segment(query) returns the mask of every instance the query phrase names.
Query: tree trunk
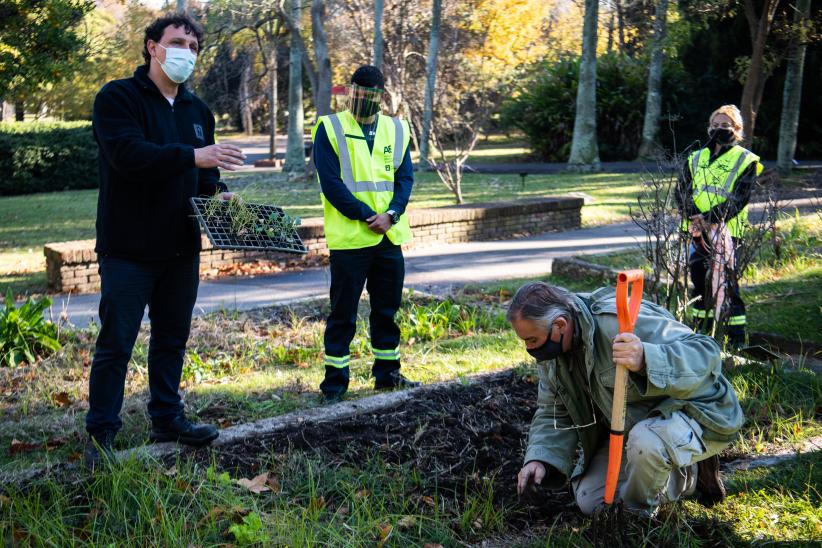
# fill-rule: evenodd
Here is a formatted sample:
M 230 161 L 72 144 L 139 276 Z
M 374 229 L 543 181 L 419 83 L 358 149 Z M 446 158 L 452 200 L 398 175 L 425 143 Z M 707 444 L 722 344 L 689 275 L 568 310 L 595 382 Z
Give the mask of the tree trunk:
M 614 11 L 611 11 L 609 20 L 608 24 L 607 45 L 606 50 L 609 54 L 613 48 L 613 38 L 615 23 L 615 15 Z
M 187 4 L 186 0 L 177 0 L 176 3 L 178 12 L 185 13 L 187 10 Z
M 251 58 L 251 54 L 245 54 L 245 63 L 242 71 L 239 92 L 239 97 L 241 121 L 243 132 L 247 135 L 253 135 L 253 124 L 252 111 L 250 97 L 250 82 L 252 75 Z
M 325 9 L 324 0 L 313 0 L 311 12 L 312 22 L 312 33 L 317 69 L 315 104 L 318 117 L 331 113 L 331 102 L 332 72 L 324 26 L 325 18 Z
M 596 130 L 596 56 L 598 0 L 585 0 L 585 9 L 582 46 L 582 55 L 580 61 L 576 106 L 576 112 L 571 150 L 568 162 L 568 169 L 574 171 L 595 171 L 600 169 Z
M 804 63 L 808 28 L 806 27 L 810 17 L 810 0 L 798 0 L 794 17 L 795 34 L 792 38 L 788 57 L 783 95 L 782 110 L 780 125 L 777 160 L 777 169 L 781 175 L 788 175 L 791 169 L 796 146 L 801 98 Z
M 381 70 L 382 70 L 383 60 L 384 40 L 382 30 L 382 22 L 384 7 L 384 0 L 374 0 L 374 32 L 373 55 L 372 64 Z
M 765 82 L 767 77 L 764 73 L 764 58 L 765 48 L 771 25 L 779 0 L 764 0 L 761 17 L 757 18 L 752 0 L 745 0 L 744 5 L 745 14 L 749 24 L 752 42 L 752 53 L 740 103 L 743 119 L 744 145 L 750 148 L 753 138 L 755 129 L 756 115 L 761 102 Z
M 305 170 L 305 154 L 303 128 L 302 79 L 302 55 L 295 35 L 299 36 L 301 17 L 301 0 L 291 0 L 291 42 L 289 56 L 288 132 L 287 148 L 283 170 L 290 175 L 304 174 Z
M 621 0 L 615 0 L 615 5 L 617 17 L 618 39 L 618 50 L 620 54 L 624 54 L 625 46 L 625 32 L 624 15 Z M 586 18 L 587 16 L 587 1 L 586 3 Z
M 277 41 L 275 41 L 269 59 L 269 65 L 268 69 L 269 77 L 269 134 L 270 156 L 272 160 L 276 159 L 276 144 L 277 128 L 278 106 L 278 86 L 277 88 L 278 79 Z
M 644 121 L 643 120 L 642 140 L 638 154 L 638 158 L 649 158 L 652 154 L 657 145 L 657 137 L 662 99 L 661 88 L 664 54 L 664 43 L 667 30 L 667 20 L 668 0 L 658 0 L 656 8 L 654 27 L 654 34 L 649 71 Z
M 14 106 L 15 112 L 15 119 L 17 122 L 21 122 L 25 121 L 25 107 L 23 101 L 18 101 L 20 102 L 15 102 Z
M 432 22 L 426 67 L 426 82 L 424 96 L 424 104 L 422 128 L 420 142 L 420 158 L 419 162 L 421 166 L 427 165 L 429 154 L 429 137 L 433 114 L 433 104 L 436 81 L 436 72 L 439 46 L 441 19 L 441 8 L 442 0 L 433 0 L 432 15 Z

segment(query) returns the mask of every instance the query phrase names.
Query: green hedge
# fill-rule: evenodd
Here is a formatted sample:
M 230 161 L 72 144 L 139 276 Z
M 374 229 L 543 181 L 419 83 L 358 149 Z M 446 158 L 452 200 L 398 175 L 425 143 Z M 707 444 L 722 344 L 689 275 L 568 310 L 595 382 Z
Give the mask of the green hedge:
M 90 122 L 22 123 L 0 123 L 0 195 L 12 195 L 42 192 L 94 188 L 98 187 L 97 145 L 94 139 Z

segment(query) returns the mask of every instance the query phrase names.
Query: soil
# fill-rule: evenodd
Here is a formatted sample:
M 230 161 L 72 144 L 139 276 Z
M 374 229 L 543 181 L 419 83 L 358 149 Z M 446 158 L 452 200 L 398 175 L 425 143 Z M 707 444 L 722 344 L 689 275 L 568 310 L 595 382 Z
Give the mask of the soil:
M 508 371 L 481 383 L 470 385 L 450 385 L 427 393 L 425 398 L 405 402 L 379 413 L 362 414 L 334 422 L 304 424 L 269 436 L 247 440 L 243 444 L 215 448 L 210 452 L 198 452 L 192 457 L 206 465 L 215 459 L 220 467 L 242 477 L 253 474 L 275 447 L 284 452 L 297 450 L 315 454 L 331 466 L 365 462 L 377 455 L 385 462 L 410 466 L 434 483 L 441 492 L 464 493 L 466 488 L 481 487 L 484 478 L 492 478 L 495 506 L 516 507 L 508 525 L 519 529 L 532 525 L 535 520 L 551 522 L 558 512 L 574 510 L 573 498 L 568 490 L 551 492 L 544 490 L 526 504 L 519 504 L 516 488 L 516 476 L 521 468 L 528 428 L 536 408 L 537 378 Z

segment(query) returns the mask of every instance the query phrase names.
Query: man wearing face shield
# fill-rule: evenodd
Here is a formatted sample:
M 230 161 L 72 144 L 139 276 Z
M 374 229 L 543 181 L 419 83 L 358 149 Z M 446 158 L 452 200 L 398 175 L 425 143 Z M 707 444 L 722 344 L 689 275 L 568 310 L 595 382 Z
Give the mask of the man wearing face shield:
M 320 387 L 326 402 L 340 401 L 349 386 L 350 345 L 356 329 L 358 303 L 364 287 L 368 290 L 371 305 L 370 322 L 371 347 L 374 358 L 372 369 L 376 390 L 418 386 L 400 373 L 399 329 L 393 318 L 400 306 L 404 277 L 404 260 L 400 246 L 412 238 L 405 210 L 413 187 L 413 169 L 409 152 L 410 128 L 406 121 L 380 114 L 380 106 L 384 92 L 384 77 L 377 67 L 361 66 L 352 75 L 347 110 L 319 118 L 312 131 L 314 160 L 321 189 L 325 235 L 330 252 L 330 293 L 331 309 L 324 336 L 325 360 L 325 377 Z
M 733 388 L 721 372 L 720 348 L 712 338 L 696 333 L 674 319 L 666 309 L 643 300 L 633 333 L 619 333 L 615 289 L 605 287 L 592 293 L 574 294 L 541 281 L 522 286 L 513 298 L 506 316 L 530 353 L 537 361 L 539 380 L 537 408 L 531 424 L 523 468 L 517 478 L 518 493 L 536 496 L 535 484 L 557 490 L 570 480 L 577 504 L 584 514 L 593 514 L 603 503 L 609 446 L 608 442 L 616 364 L 629 369 L 625 423 L 626 441 L 615 498 L 631 511 L 647 515 L 653 514 L 661 503 L 694 495 L 702 504 L 712 505 L 726 496 L 719 474 L 718 453 L 734 439 L 745 420 Z
M 101 280 L 100 327 L 90 374 L 86 428 L 91 438 L 86 451 L 86 464 L 93 469 L 105 454 L 111 457 L 114 438 L 123 424 L 119 416 L 123 401 L 127 367 L 147 306 L 151 328 L 147 361 L 149 393 L 148 412 L 152 422 L 150 438 L 154 441 L 176 441 L 197 446 L 208 444 L 219 435 L 214 425 L 194 424 L 185 417 L 179 385 L 199 280 L 200 231 L 190 206 L 190 197 L 209 197 L 219 193 L 230 198 L 218 168 L 233 170 L 243 163 L 243 153 L 235 146 L 214 144 L 215 119 L 206 105 L 182 84 L 191 76 L 202 44 L 203 30 L 186 14 L 171 14 L 153 21 L 145 30 L 143 56 L 146 63 L 135 70 L 133 77 L 107 83 L 96 96 L 93 109 L 93 130 L 99 149 L 100 188 L 96 224 L 96 246 Z
M 731 346 L 744 346 L 746 322 L 745 308 L 734 273 L 736 251 L 741 242 L 747 223 L 747 207 L 756 177 L 762 172 L 763 168 L 758 156 L 737 144 L 742 138 L 743 119 L 739 110 L 735 105 L 724 105 L 713 112 L 709 118 L 708 141 L 705 147 L 690 154 L 680 171 L 675 199 L 683 219 L 682 229 L 689 231 L 692 237 L 689 260 L 690 275 L 693 288 L 690 297 L 695 299 L 689 312 L 695 328 L 708 333 L 712 332 L 713 320 L 725 310 L 726 324 L 725 333 Z

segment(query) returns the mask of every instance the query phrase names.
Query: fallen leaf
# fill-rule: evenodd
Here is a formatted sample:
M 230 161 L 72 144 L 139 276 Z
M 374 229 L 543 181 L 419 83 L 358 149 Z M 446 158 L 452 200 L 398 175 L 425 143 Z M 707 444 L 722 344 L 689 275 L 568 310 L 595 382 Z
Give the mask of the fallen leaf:
M 432 497 L 428 496 L 422 496 L 421 499 L 422 502 L 432 507 L 436 507 L 436 503 Z
M 384 523 L 379 526 L 379 536 L 377 540 L 377 547 L 382 548 L 385 543 L 391 535 L 393 530 L 393 526 L 389 523 Z
M 363 489 L 361 490 L 356 492 L 354 497 L 356 500 L 360 500 L 366 498 L 370 493 L 367 489 Z
M 321 510 L 326 507 L 326 502 L 324 496 L 320 496 L 319 498 L 312 497 L 309 503 L 309 509 L 313 511 L 317 511 Z
M 54 438 L 50 439 L 46 442 L 46 451 L 50 451 L 63 446 L 68 442 L 62 438 Z
M 410 529 L 416 526 L 417 521 L 415 516 L 409 516 L 405 516 L 399 520 L 398 519 L 397 526 L 401 529 Z
M 16 439 L 12 439 L 9 449 L 9 454 L 14 455 L 32 452 L 39 447 L 35 444 L 27 443 Z
M 444 548 L 442 544 L 434 543 L 425 543 L 423 546 L 423 548 Z
M 280 492 L 281 490 L 281 486 L 279 481 L 277 477 L 275 476 L 267 479 L 266 484 L 273 492 Z
M 177 469 L 176 465 L 173 465 L 172 467 L 165 471 L 164 470 L 164 475 L 171 477 L 171 476 L 175 476 L 177 473 Z
M 472 524 L 475 529 L 482 529 L 483 525 L 482 520 L 479 518 L 477 518 Z
M 72 402 L 71 398 L 67 392 L 60 392 L 54 393 L 51 397 L 53 402 L 57 405 L 61 407 L 66 407 L 70 406 Z
M 250 480 L 243 478 L 236 481 L 240 486 L 244 487 L 253 493 L 258 494 L 264 492 L 270 491 L 270 489 L 266 484 L 268 477 L 268 473 L 266 472 L 257 476 Z

